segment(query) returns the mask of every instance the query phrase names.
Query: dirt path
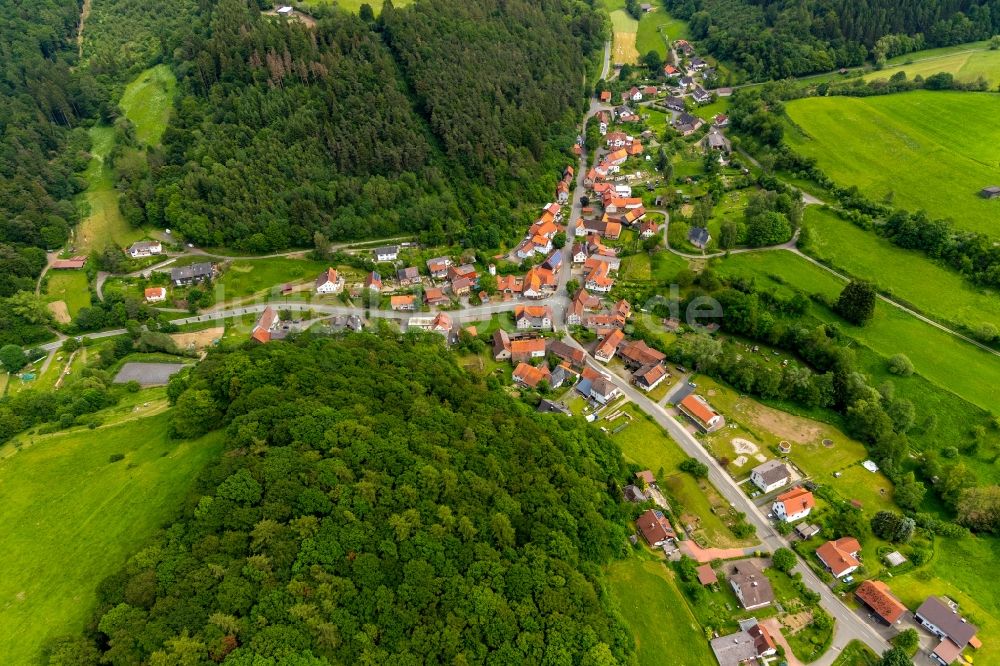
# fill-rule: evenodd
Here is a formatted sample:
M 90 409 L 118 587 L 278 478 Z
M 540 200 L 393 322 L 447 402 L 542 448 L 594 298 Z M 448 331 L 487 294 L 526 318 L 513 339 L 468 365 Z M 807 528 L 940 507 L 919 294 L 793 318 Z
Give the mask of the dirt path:
M 83 49 L 84 29 L 86 20 L 89 16 L 92 4 L 92 0 L 83 0 L 83 2 L 77 36 L 78 56 L 82 60 Z
M 729 559 L 740 558 L 751 555 L 757 550 L 762 548 L 761 544 L 744 548 L 703 548 L 693 541 L 689 539 L 678 543 L 680 550 L 700 563 L 710 562 L 715 559 Z
M 803 666 L 802 662 L 793 653 L 790 646 L 781 631 L 781 622 L 776 618 L 772 617 L 758 622 L 766 628 L 776 643 L 780 645 L 784 648 L 785 653 L 784 657 L 789 666 Z M 827 652 L 832 654 L 832 651 Z

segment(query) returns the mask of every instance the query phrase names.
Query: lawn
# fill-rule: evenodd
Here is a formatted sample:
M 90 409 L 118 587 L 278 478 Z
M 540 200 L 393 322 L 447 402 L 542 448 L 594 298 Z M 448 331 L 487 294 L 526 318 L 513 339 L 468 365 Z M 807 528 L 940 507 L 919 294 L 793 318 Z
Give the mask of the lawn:
M 96 125 L 88 130 L 92 142 L 90 163 L 82 175 L 89 185 L 78 200 L 81 205 L 81 220 L 75 232 L 75 251 L 82 254 L 101 249 L 109 245 L 123 247 L 144 237 L 144 231 L 130 227 L 121 214 L 118 204 L 118 194 L 114 187 L 112 167 L 104 162 L 115 146 L 115 129 L 109 126 Z
M 753 538 L 740 540 L 735 538 L 720 514 L 730 507 L 714 487 L 706 481 L 698 481 L 688 474 L 677 471 L 679 464 L 687 457 L 677 444 L 651 419 L 633 405 L 627 405 L 624 410 L 633 416 L 632 422 L 623 430 L 611 436 L 621 449 L 627 461 L 651 470 L 660 482 L 660 486 L 671 495 L 681 506 L 679 513 L 690 514 L 700 519 L 700 526 L 694 534 L 712 546 L 725 547 L 749 546 L 757 542 Z M 595 425 L 614 426 L 618 425 L 599 421 Z
M 89 285 L 87 275 L 82 271 L 50 271 L 47 275 L 47 288 L 45 298 L 47 302 L 63 301 L 67 306 L 70 316 L 74 317 L 82 308 L 91 306 Z
M 713 657 L 698 622 L 691 613 L 676 584 L 673 575 L 662 562 L 634 555 L 608 567 L 606 572 L 609 592 L 636 641 L 638 662 L 642 666 L 658 666 L 664 662 L 664 655 L 670 655 L 672 662 L 682 664 L 712 664 Z
M 168 65 L 161 64 L 142 72 L 126 87 L 120 101 L 120 105 L 126 116 L 136 128 L 136 136 L 140 144 L 154 146 L 159 144 L 170 117 L 176 86 L 176 77 Z
M 670 252 L 665 251 L 661 251 L 652 256 L 652 267 L 653 277 L 655 281 L 661 284 L 669 284 L 674 278 L 680 270 L 689 268 L 689 261 Z
M 277 257 L 267 259 L 237 260 L 228 265 L 217 284 L 223 289 L 224 297 L 218 300 L 246 297 L 289 283 L 298 283 L 314 279 L 326 268 L 327 264 L 309 259 L 289 257 Z
M 988 41 L 983 41 L 950 47 L 920 51 L 891 59 L 885 68 L 865 75 L 865 80 L 886 79 L 901 71 L 906 73 L 908 79 L 912 79 L 918 75 L 925 77 L 944 71 L 953 74 L 956 79 L 963 82 L 975 82 L 981 75 L 994 90 L 1000 82 L 1000 51 L 990 50 Z
M 808 231 L 808 244 L 802 248 L 807 253 L 847 273 L 873 282 L 881 289 L 912 305 L 927 315 L 946 322 L 965 325 L 973 329 L 983 323 L 989 322 L 1000 328 L 1000 299 L 996 292 L 976 287 L 956 272 L 937 264 L 920 251 L 902 249 L 872 232 L 868 232 L 841 218 L 834 212 L 811 205 L 805 212 L 804 226 Z M 947 294 L 947 298 L 941 298 L 940 294 Z
M 686 22 L 672 17 L 658 3 L 654 11 L 644 14 L 638 23 L 636 46 L 641 57 L 650 51 L 656 51 L 662 59 L 667 57 L 667 50 L 665 38 L 670 40 L 687 39 L 691 36 Z
M 939 387 L 987 410 L 995 409 L 997 405 L 994 387 L 1000 384 L 1000 359 L 885 303 L 879 301 L 874 319 L 862 328 L 848 324 L 825 308 L 813 307 L 815 314 L 822 319 L 835 323 L 846 333 L 885 358 L 903 352 L 913 361 L 917 373 Z M 808 293 L 818 293 L 834 298 L 845 284 L 831 273 L 787 251 L 736 254 L 717 264 L 719 272 L 734 274 L 757 274 L 759 286 L 775 281 L 770 276 L 778 276 L 781 284 L 776 285 L 779 291 L 790 292 L 789 284 Z M 899 386 L 912 382 L 912 378 L 893 378 Z
M 652 278 L 651 259 L 650 255 L 644 251 L 624 258 L 621 271 L 621 279 L 628 281 L 648 281 Z
M 39 662 L 41 647 L 54 636 L 79 633 L 94 609 L 96 588 L 102 579 L 117 570 L 153 533 L 178 513 L 192 480 L 221 450 L 221 432 L 196 441 L 175 442 L 166 438 L 166 415 L 160 415 L 129 424 L 47 437 L 0 462 L 0 520 L 6 527 L 0 534 L 0 551 L 4 552 L 5 574 L 0 580 L 0 598 L 5 599 L 0 615 L 5 631 L 0 634 L 0 651 L 6 663 L 26 664 Z M 123 453 L 126 459 L 110 464 L 109 455 Z
M 833 666 L 876 666 L 879 660 L 879 656 L 865 644 L 857 640 L 851 640 L 833 663 Z
M 786 140 L 799 153 L 816 158 L 821 169 L 836 182 L 845 186 L 855 185 L 871 198 L 881 200 L 891 194 L 894 205 L 910 210 L 925 209 L 932 217 L 953 219 L 958 228 L 1000 236 L 1000 202 L 982 199 L 977 193 L 985 186 L 998 183 L 996 166 L 1000 159 L 1000 127 L 993 120 L 1000 115 L 1000 94 L 917 91 L 910 93 L 862 98 L 844 97 L 818 97 L 792 101 L 785 108 L 796 127 L 786 132 Z

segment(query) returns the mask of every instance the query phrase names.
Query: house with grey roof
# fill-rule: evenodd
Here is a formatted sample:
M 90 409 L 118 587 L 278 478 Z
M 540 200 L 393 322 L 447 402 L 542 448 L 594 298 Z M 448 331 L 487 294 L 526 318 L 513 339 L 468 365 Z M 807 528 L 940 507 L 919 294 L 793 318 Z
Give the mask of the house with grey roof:
M 771 492 L 787 484 L 790 480 L 791 476 L 790 472 L 785 464 L 778 460 L 769 460 L 761 464 L 751 470 L 750 479 L 762 492 L 767 493 Z
M 185 286 L 205 281 L 211 279 L 215 273 L 215 266 L 210 262 L 202 262 L 183 267 L 171 269 L 171 280 L 175 286 Z

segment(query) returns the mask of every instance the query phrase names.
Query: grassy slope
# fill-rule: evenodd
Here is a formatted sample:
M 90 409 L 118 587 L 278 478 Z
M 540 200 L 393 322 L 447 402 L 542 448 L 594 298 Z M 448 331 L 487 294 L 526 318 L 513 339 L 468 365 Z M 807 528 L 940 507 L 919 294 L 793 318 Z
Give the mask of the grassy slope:
M 383 3 L 378 0 L 303 0 L 301 3 L 303 7 L 307 9 L 311 6 L 317 6 L 335 4 L 346 11 L 352 13 L 358 13 L 362 5 L 366 3 L 370 5 L 376 16 L 380 13 Z M 398 9 L 407 5 L 411 4 L 414 0 L 393 0 L 393 6 Z
M 952 218 L 960 228 L 1000 235 L 1000 204 L 979 198 L 977 191 L 1000 180 L 996 165 L 1000 159 L 1000 127 L 994 121 L 1000 113 L 1000 95 L 918 91 L 898 95 L 864 98 L 833 97 L 796 100 L 787 105 L 788 115 L 802 131 L 789 131 L 786 136 L 790 145 L 800 153 L 816 157 L 821 168 L 835 181 L 844 185 L 856 185 L 872 198 L 881 199 L 892 191 L 895 205 L 911 210 L 924 209 L 934 217 Z
M 140 73 L 125 89 L 119 104 L 125 114 L 135 126 L 138 141 L 145 145 L 158 145 L 169 120 L 176 87 L 176 77 L 167 65 L 161 64 Z
M 7 527 L 0 534 L 0 552 L 4 553 L 5 574 L 0 579 L 0 620 L 5 628 L 0 634 L 0 652 L 8 663 L 33 663 L 45 641 L 59 634 L 78 632 L 95 602 L 95 588 L 102 578 L 116 570 L 156 530 L 176 513 L 193 477 L 222 449 L 220 433 L 195 441 L 175 443 L 167 440 L 165 414 L 117 426 L 47 437 L 0 463 L 0 522 Z M 110 464 L 109 455 L 124 452 L 125 460 Z
M 661 57 L 666 58 L 667 50 L 664 34 L 668 40 L 689 39 L 690 35 L 687 22 L 673 18 L 663 8 L 658 6 L 656 10 L 643 15 L 638 24 L 636 47 L 641 56 L 654 49 Z
M 114 128 L 106 126 L 94 126 L 89 131 L 92 143 L 90 163 L 83 174 L 89 186 L 81 195 L 81 201 L 84 205 L 86 213 L 76 230 L 76 251 L 83 253 L 102 249 L 108 245 L 124 246 L 144 236 L 141 230 L 131 228 L 122 216 L 118 206 L 118 194 L 114 188 L 112 168 L 104 162 L 114 148 L 115 140 Z
M 834 662 L 833 666 L 876 666 L 880 657 L 863 643 L 857 640 L 852 640 L 837 658 Z
M 887 78 L 900 71 L 905 72 L 910 80 L 918 75 L 926 77 L 939 72 L 949 72 L 962 82 L 975 82 L 979 76 L 983 76 L 995 89 L 1000 80 L 1000 51 L 989 50 L 988 41 L 982 41 L 944 48 L 923 50 L 891 59 L 883 70 L 869 73 L 863 77 L 867 80 Z
M 865 231 L 831 212 L 815 207 L 809 207 L 805 216 L 805 225 L 809 230 L 808 253 L 849 273 L 872 281 L 884 290 L 888 290 L 927 314 L 943 320 L 964 323 L 973 327 L 988 321 L 1000 328 L 1000 300 L 994 292 L 976 288 L 957 273 L 931 261 L 921 252 L 901 249 L 873 233 Z
M 86 273 L 82 271 L 53 271 L 48 274 L 46 297 L 47 302 L 64 301 L 71 317 L 75 316 L 80 309 L 91 305 L 89 285 Z
M 664 663 L 665 655 L 669 655 L 671 663 L 684 664 L 713 664 L 713 658 L 698 623 L 691 613 L 670 572 L 661 561 L 632 557 L 609 566 L 607 571 L 609 591 L 636 641 L 639 666 L 657 666 Z
M 225 298 L 234 298 L 248 296 L 288 282 L 299 282 L 309 279 L 315 279 L 328 265 L 313 260 L 282 257 L 268 259 L 236 261 L 229 265 L 218 283 L 225 291 Z
M 1000 381 L 1000 360 L 887 304 L 879 302 L 874 320 L 864 327 L 855 327 L 826 312 L 817 312 L 820 317 L 837 323 L 846 334 L 857 339 L 876 352 L 886 357 L 902 352 L 913 361 L 919 374 L 938 386 L 955 394 L 971 403 L 988 410 L 996 407 L 994 388 Z M 736 255 L 719 264 L 719 270 L 729 273 L 754 273 L 760 276 L 779 275 L 789 284 L 807 292 L 836 296 L 845 284 L 833 275 L 788 252 L 766 252 Z

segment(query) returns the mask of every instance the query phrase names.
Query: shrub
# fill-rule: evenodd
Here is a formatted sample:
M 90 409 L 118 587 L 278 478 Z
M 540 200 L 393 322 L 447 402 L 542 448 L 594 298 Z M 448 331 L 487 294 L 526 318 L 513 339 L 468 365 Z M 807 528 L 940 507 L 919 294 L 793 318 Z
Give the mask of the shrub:
M 901 353 L 892 356 L 889 360 L 888 365 L 889 372 L 896 375 L 905 377 L 913 375 L 914 369 L 913 364 L 907 356 Z
M 121 453 L 114 453 L 109 458 L 109 463 L 114 463 L 122 460 L 126 457 Z

